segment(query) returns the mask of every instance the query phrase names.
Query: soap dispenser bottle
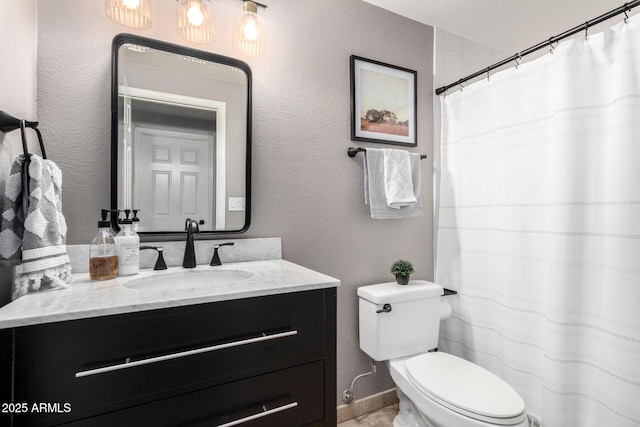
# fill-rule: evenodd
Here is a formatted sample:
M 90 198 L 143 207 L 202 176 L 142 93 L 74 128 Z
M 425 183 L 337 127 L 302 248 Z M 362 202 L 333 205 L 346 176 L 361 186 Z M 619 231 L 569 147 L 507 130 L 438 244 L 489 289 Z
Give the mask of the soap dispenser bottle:
M 140 210 L 138 209 L 134 209 L 132 210 L 133 214 L 132 223 L 132 228 L 133 232 L 137 234 L 139 231 L 140 224 L 140 220 L 137 215 Z
M 124 209 L 125 219 L 119 219 L 120 226 L 120 230 L 115 238 L 117 247 L 118 265 L 118 276 L 136 275 L 139 271 L 139 236 L 132 229 L 132 219 L 129 218 L 132 210 Z
M 89 266 L 90 280 L 105 280 L 114 279 L 117 275 L 118 269 L 117 262 L 116 243 L 114 237 L 110 231 L 110 221 L 106 219 L 109 211 L 102 208 L 101 213 L 102 220 L 98 222 L 98 226 L 99 230 L 97 234 L 90 244 L 90 257 Z

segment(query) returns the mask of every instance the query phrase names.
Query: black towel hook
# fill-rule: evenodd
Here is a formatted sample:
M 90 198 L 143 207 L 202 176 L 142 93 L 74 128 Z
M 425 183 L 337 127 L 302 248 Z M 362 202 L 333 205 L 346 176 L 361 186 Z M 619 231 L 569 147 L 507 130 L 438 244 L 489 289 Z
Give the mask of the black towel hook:
M 41 133 L 38 128 L 38 122 L 33 122 L 21 119 L 18 119 L 0 110 L 0 131 L 7 133 L 19 129 L 21 130 L 22 145 L 25 156 L 29 154 L 26 135 L 26 128 L 30 128 L 34 130 L 37 135 L 42 156 L 43 159 L 47 159 L 43 139 Z
M 32 128 L 36 133 L 38 138 L 40 148 L 42 156 L 43 159 L 47 159 L 47 158 L 43 141 L 42 135 L 37 126 Z
M 29 156 L 29 152 L 27 144 L 26 133 L 26 125 L 25 120 L 20 120 L 21 140 L 24 153 L 25 157 Z

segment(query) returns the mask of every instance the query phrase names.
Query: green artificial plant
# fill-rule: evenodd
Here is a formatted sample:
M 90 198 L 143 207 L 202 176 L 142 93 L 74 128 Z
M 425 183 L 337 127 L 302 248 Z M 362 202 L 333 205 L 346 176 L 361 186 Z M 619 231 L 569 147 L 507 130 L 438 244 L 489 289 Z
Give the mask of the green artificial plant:
M 414 269 L 412 263 L 408 261 L 404 260 L 398 260 L 392 264 L 390 271 L 393 274 L 397 276 L 408 276 L 413 273 L 414 273 Z

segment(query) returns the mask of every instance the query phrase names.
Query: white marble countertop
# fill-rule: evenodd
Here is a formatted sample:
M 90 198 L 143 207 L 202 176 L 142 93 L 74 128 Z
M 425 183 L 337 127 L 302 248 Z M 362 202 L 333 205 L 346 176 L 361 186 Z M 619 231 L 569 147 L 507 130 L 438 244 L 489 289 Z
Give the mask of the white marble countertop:
M 142 270 L 138 275 L 123 277 L 105 281 L 90 281 L 88 273 L 75 274 L 69 289 L 58 289 L 28 294 L 0 308 L 0 329 L 134 312 L 253 297 L 334 287 L 340 286 L 340 281 L 334 278 L 281 259 L 272 260 L 230 263 L 215 268 L 202 264 L 193 269 L 184 269 L 180 267 L 172 267 L 164 271 Z M 251 273 L 250 278 L 198 288 L 189 285 L 188 274 L 195 272 L 199 273 L 211 269 L 243 270 Z M 176 287 L 172 289 L 129 289 L 125 282 L 155 275 L 177 274 L 186 273 L 187 280 L 176 280 Z

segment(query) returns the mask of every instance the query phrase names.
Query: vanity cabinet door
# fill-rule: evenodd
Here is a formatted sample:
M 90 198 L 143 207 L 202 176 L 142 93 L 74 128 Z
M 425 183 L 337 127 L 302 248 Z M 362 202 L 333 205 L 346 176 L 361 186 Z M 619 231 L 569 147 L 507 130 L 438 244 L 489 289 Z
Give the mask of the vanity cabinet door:
M 279 426 L 286 427 L 305 426 L 322 421 L 324 409 L 323 391 L 324 367 L 321 361 L 263 375 L 154 402 L 63 425 L 70 427 L 103 427 L 152 426 L 157 427 L 170 426 L 211 427 L 215 426 L 236 425 L 243 427 L 270 427 Z M 309 384 L 317 385 L 310 388 Z
M 15 408 L 10 408 L 9 403 L 11 402 L 12 390 L 12 343 L 12 330 L 8 329 L 0 330 L 0 426 L 10 425 L 11 413 L 16 412 Z
M 74 420 L 174 396 L 325 358 L 325 293 L 320 290 L 190 306 L 19 328 L 15 330 L 15 401 L 68 404 L 71 412 L 35 413 L 14 416 L 15 425 L 49 425 Z

